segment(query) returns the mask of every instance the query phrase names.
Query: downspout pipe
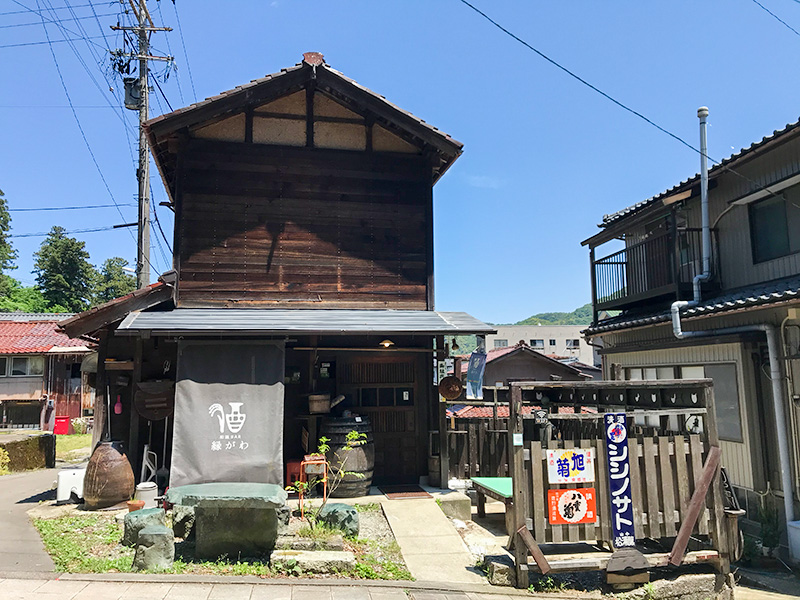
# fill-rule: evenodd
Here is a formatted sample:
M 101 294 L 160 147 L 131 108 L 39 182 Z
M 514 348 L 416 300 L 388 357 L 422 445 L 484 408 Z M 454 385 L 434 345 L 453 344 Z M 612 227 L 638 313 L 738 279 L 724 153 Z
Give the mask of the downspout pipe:
M 700 183 L 701 203 L 702 237 L 702 272 L 693 278 L 693 299 L 695 303 L 701 302 L 701 285 L 711 278 L 711 242 L 710 221 L 708 199 L 708 189 L 707 130 L 707 119 L 709 112 L 707 107 L 700 107 L 697 112 L 700 124 L 701 185 Z
M 673 303 L 672 308 L 672 319 L 674 335 L 679 339 L 687 339 L 757 332 L 764 333 L 766 337 L 770 367 L 773 413 L 776 424 L 779 460 L 785 513 L 788 532 L 788 523 L 795 520 L 793 497 L 793 485 L 791 473 L 791 461 L 787 431 L 787 423 L 785 410 L 786 402 L 786 387 L 784 383 L 779 333 L 776 326 L 767 323 L 761 324 L 696 331 L 682 331 L 680 316 L 680 309 L 692 303 L 686 301 Z

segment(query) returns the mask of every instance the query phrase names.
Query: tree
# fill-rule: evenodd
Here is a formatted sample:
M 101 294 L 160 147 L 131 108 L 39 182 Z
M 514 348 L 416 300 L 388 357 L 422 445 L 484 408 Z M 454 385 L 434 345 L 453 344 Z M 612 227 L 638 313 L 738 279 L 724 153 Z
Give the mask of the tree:
M 99 277 L 96 290 L 96 302 L 101 303 L 106 302 L 125 295 L 136 289 L 136 278 L 123 269 L 129 264 L 128 261 L 120 257 L 113 257 L 108 259 L 103 263 Z
M 0 295 L 0 312 L 16 312 L 47 313 L 69 312 L 64 306 L 49 304 L 38 288 L 31 286 L 30 287 L 24 286 L 17 280 L 5 274 L 0 274 L 0 288 L 4 291 Z
M 34 270 L 38 288 L 49 305 L 60 305 L 72 312 L 80 312 L 89 307 L 93 299 L 93 292 L 98 273 L 89 262 L 89 254 L 85 249 L 85 243 L 66 236 L 64 228 L 54 225 L 34 256 Z
M 3 192 L 0 189 L 0 272 L 4 272 L 10 270 L 15 269 L 14 261 L 17 257 L 17 251 L 13 249 L 10 239 L 11 219 L 8 209 L 7 201 Z

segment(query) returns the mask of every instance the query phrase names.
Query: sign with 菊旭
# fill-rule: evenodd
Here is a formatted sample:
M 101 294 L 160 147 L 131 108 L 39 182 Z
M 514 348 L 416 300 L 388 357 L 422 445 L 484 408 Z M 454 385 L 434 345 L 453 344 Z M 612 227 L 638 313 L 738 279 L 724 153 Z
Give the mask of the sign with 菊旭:
M 633 507 L 629 460 L 626 421 L 626 413 L 606 413 L 603 418 L 607 455 L 609 484 L 610 512 L 612 527 L 612 544 L 617 548 L 635 546 L 635 535 L 633 519 Z
M 548 482 L 552 484 L 579 483 L 595 482 L 594 449 L 574 448 L 576 449 L 565 449 L 547 450 Z
M 595 488 L 562 489 L 554 489 L 548 490 L 548 517 L 549 523 L 554 525 L 596 523 L 597 517 Z

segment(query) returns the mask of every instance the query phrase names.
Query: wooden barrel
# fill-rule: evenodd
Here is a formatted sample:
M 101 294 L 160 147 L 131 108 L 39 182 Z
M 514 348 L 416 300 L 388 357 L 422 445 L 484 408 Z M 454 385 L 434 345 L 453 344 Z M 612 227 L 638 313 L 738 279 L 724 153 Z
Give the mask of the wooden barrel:
M 346 473 L 337 487 L 330 493 L 331 497 L 357 497 L 367 495 L 372 482 L 374 467 L 374 444 L 371 425 L 369 419 L 365 417 L 359 417 L 357 422 L 356 417 L 326 418 L 320 428 L 320 436 L 331 439 L 328 443 L 330 447 L 327 457 L 333 472 L 328 476 L 332 478 L 340 466 Z M 365 443 L 348 445 L 347 436 L 352 430 L 367 437 L 360 437 Z
M 84 481 L 84 488 L 83 492 L 86 508 L 93 510 L 110 507 L 130 500 L 135 490 L 135 481 L 131 466 L 124 452 L 120 442 L 100 442 L 96 447 L 88 463 Z

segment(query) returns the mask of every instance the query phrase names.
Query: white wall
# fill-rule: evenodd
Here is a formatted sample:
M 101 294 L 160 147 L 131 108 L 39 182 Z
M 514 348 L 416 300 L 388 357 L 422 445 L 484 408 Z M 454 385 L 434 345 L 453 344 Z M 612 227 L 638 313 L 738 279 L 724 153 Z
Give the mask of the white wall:
M 497 329 L 498 333 L 486 336 L 486 343 L 487 351 L 495 348 L 495 340 L 506 340 L 509 346 L 515 346 L 521 339 L 527 344 L 533 346 L 532 340 L 544 340 L 544 348 L 534 348 L 545 354 L 554 354 L 560 356 L 577 358 L 581 362 L 591 365 L 599 365 L 600 361 L 595 355 L 593 347 L 589 346 L 579 333 L 586 328 L 585 325 L 541 326 L 499 325 Z M 578 349 L 567 348 L 567 339 L 579 340 Z M 555 340 L 555 345 L 550 344 L 550 340 Z

